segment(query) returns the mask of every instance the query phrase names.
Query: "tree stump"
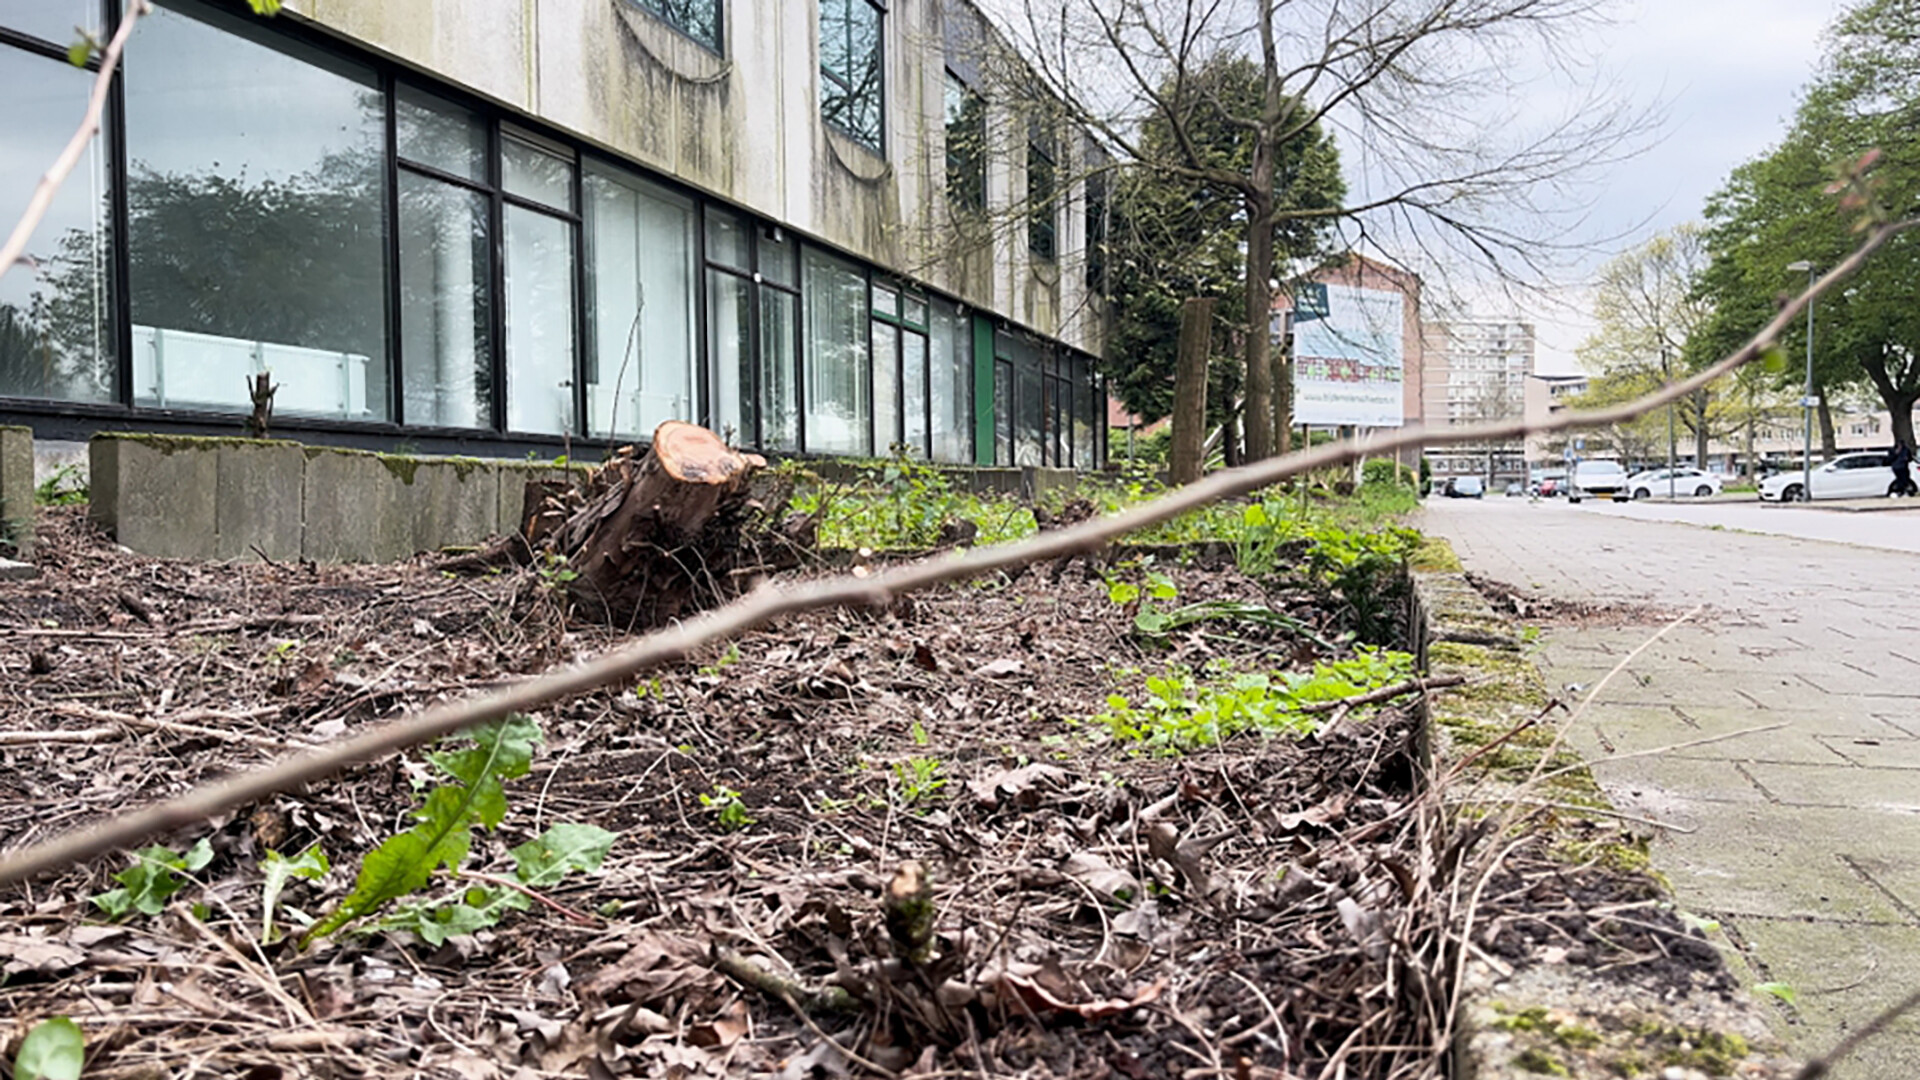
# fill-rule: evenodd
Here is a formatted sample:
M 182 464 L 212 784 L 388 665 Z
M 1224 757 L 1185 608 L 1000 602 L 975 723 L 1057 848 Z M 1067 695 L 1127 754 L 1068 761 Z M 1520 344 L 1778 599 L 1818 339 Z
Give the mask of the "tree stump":
M 572 575 L 565 586 L 579 614 L 627 630 L 653 628 L 724 598 L 734 592 L 742 556 L 757 558 L 758 547 L 742 534 L 762 525 L 766 512 L 750 491 L 749 480 L 767 463 L 760 456 L 733 450 L 705 427 L 670 420 L 658 428 L 645 456 L 626 446 L 595 471 L 581 497 L 584 501 L 561 521 L 552 509 L 528 522 L 531 537 L 544 535 L 547 552 L 564 556 Z

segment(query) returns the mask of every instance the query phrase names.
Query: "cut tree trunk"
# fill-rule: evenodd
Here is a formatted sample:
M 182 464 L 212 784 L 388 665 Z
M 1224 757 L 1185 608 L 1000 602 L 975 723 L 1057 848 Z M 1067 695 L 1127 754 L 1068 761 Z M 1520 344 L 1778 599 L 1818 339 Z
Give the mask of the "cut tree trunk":
M 565 557 L 565 587 L 579 614 L 630 631 L 653 628 L 739 592 L 743 575 L 795 565 L 801 540 L 810 547 L 811 521 L 789 521 L 769 530 L 766 510 L 749 489 L 750 479 L 767 463 L 758 455 L 735 451 L 705 427 L 670 420 L 657 429 L 650 449 L 642 456 L 626 446 L 595 471 L 574 508 L 553 500 L 526 524 L 529 538 L 543 538 L 546 558 Z M 769 553 L 768 539 L 788 541 L 781 552 Z

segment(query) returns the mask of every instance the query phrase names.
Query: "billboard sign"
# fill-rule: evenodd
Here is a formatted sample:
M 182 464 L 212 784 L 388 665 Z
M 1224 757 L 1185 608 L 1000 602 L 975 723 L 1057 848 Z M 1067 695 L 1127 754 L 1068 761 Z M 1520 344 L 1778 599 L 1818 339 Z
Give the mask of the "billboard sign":
M 1296 324 L 1326 318 L 1329 313 L 1329 298 L 1327 286 L 1321 283 L 1307 282 L 1298 284 L 1294 291 L 1294 320 Z
M 1316 425 L 1354 425 L 1368 427 L 1398 427 L 1404 425 L 1403 394 L 1403 295 L 1397 291 L 1329 285 L 1321 318 L 1295 325 L 1295 376 L 1294 423 Z

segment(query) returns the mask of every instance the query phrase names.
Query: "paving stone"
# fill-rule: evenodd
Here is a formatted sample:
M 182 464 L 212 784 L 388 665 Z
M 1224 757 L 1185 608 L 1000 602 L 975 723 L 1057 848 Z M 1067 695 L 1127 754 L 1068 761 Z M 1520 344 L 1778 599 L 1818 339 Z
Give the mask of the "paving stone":
M 1920 604 L 1920 534 L 1900 514 L 1830 515 L 1825 523 L 1791 509 L 1769 515 L 1783 529 L 1878 545 L 1852 546 L 1794 537 L 1708 531 L 1669 521 L 1645 520 L 1640 507 L 1571 508 L 1429 505 L 1420 524 L 1450 539 L 1467 570 L 1505 582 L 1536 582 L 1547 597 L 1595 602 L 1656 599 L 1660 609 L 1635 617 L 1642 626 L 1548 625 L 1541 651 L 1550 682 L 1591 681 L 1659 630 L 1662 614 L 1708 604 L 1696 622 L 1672 631 L 1633 660 L 1634 678 L 1608 690 L 1574 733 L 1575 746 L 1592 760 L 1596 778 L 1621 810 L 1671 824 L 1651 847 L 1654 864 L 1672 883 L 1680 905 L 1727 920 L 1764 977 L 1793 985 L 1801 1000 L 1776 1029 L 1801 1054 L 1819 1053 L 1920 982 L 1920 677 Z M 1910 1018 L 1842 1064 L 1833 1075 L 1850 1078 L 1920 1076 L 1920 1021 Z M 1678 741 L 1776 722 L 1780 730 L 1644 758 L 1622 757 Z M 1703 520 L 1758 508 L 1667 507 Z

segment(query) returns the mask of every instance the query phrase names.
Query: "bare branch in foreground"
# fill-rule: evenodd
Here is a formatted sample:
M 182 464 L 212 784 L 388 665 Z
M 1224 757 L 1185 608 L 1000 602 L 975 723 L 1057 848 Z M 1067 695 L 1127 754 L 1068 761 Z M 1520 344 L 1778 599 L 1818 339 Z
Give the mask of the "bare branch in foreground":
M 113 74 L 125 44 L 140 16 L 150 11 L 148 0 L 130 0 L 122 16 L 119 27 L 103 51 L 100 65 L 82 122 L 62 152 L 39 181 L 24 213 L 0 251 L 0 277 L 19 262 L 33 233 L 51 206 L 54 196 L 85 152 L 88 141 L 99 132 L 103 112 L 111 87 Z
M 688 657 L 699 648 L 767 624 L 782 616 L 831 607 L 884 607 L 901 594 L 1030 564 L 1094 551 L 1126 535 L 1228 497 L 1249 493 L 1295 475 L 1402 448 L 1464 444 L 1617 423 L 1651 412 L 1689 394 L 1762 355 L 1811 300 L 1857 271 L 1871 253 L 1899 233 L 1920 224 L 1918 219 L 1883 226 L 1870 233 L 1859 249 L 1785 306 L 1743 348 L 1714 365 L 1636 401 L 1599 411 L 1559 414 L 1535 425 L 1512 420 L 1437 431 L 1405 429 L 1388 436 L 1336 443 L 1218 473 L 1123 512 L 1024 540 L 902 566 L 868 578 L 845 576 L 784 588 L 766 587 L 670 629 L 650 634 L 587 662 L 480 697 L 439 705 L 337 743 L 293 756 L 265 768 L 227 777 L 147 808 L 119 815 L 7 855 L 0 863 L 0 886 L 14 884 L 333 774 L 349 766 L 403 750 L 478 724 L 633 678 L 641 672 Z

